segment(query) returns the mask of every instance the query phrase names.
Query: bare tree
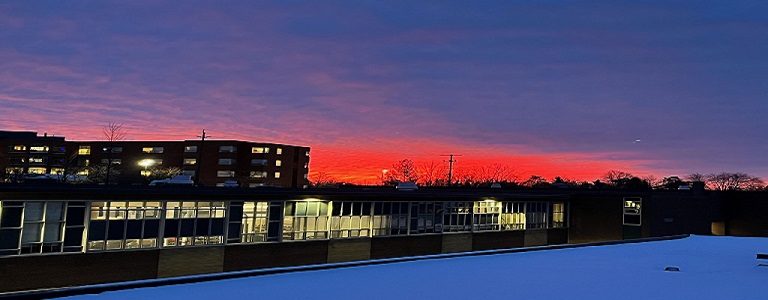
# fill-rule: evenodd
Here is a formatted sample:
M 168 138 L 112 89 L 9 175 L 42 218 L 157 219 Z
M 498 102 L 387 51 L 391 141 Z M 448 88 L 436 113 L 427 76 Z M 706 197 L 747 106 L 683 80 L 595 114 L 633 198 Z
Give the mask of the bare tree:
M 117 123 L 111 122 L 106 125 L 102 127 L 102 136 L 105 141 L 109 142 L 109 146 L 103 149 L 107 154 L 106 172 L 104 172 L 104 184 L 109 186 L 110 182 L 110 177 L 112 177 L 113 172 L 110 171 L 113 167 L 113 157 L 112 155 L 114 146 L 113 142 L 124 140 L 127 134 L 123 128 L 123 123 Z
M 646 182 L 652 187 L 657 187 L 663 184 L 663 179 L 659 179 L 659 178 L 653 175 L 648 175 L 641 177 L 641 179 Z
M 337 179 L 325 172 L 318 172 L 312 174 L 309 179 L 311 186 L 316 187 L 336 187 L 339 183 Z
M 692 173 L 684 177 L 687 181 L 694 182 L 706 182 L 707 178 L 707 176 L 703 174 L 699 173 Z
M 765 188 L 765 184 L 760 178 L 744 173 L 734 172 L 736 173 L 726 172 L 719 173 L 707 174 L 707 186 L 712 190 L 755 190 L 760 190 Z
M 387 174 L 389 181 L 394 183 L 399 182 L 415 182 L 419 180 L 418 174 L 413 161 L 409 159 L 404 159 L 393 165 Z
M 442 185 L 447 182 L 447 178 L 445 172 L 445 167 L 437 162 L 433 161 L 429 163 L 422 164 L 417 167 L 417 172 L 419 176 L 418 182 L 426 186 L 435 186 Z
M 123 127 L 123 123 L 117 123 L 111 122 L 102 127 L 102 136 L 105 141 L 113 142 L 118 141 L 124 140 L 126 138 L 127 134 Z
M 167 167 L 155 166 L 148 169 L 149 175 L 145 177 L 150 181 L 155 180 L 159 180 L 173 177 L 181 174 L 183 170 L 178 167 Z
M 549 183 L 545 177 L 537 175 L 531 175 L 530 178 L 525 181 L 521 183 L 521 185 L 529 187 L 538 187 L 548 185 Z
M 631 173 L 618 170 L 610 170 L 603 175 L 603 179 L 604 179 L 609 182 L 615 183 L 622 180 L 628 180 L 634 177 Z

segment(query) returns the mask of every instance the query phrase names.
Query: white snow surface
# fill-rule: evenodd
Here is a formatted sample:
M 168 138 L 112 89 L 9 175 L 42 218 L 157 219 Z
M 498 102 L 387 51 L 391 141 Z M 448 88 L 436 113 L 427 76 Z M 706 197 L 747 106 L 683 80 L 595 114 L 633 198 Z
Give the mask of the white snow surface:
M 309 271 L 147 288 L 134 289 L 71 297 L 65 299 L 282 299 L 768 299 L 768 267 L 757 267 L 756 253 L 768 253 L 768 238 L 693 236 L 677 240 L 576 248 L 416 261 L 315 271 Z M 663 271 L 668 266 L 679 267 L 679 272 Z

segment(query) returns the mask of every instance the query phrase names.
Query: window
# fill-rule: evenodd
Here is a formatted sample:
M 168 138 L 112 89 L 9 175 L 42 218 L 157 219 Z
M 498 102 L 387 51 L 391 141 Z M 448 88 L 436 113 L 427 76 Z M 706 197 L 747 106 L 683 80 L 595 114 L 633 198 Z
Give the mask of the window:
M 304 166 L 305 169 L 308 169 L 308 163 L 305 163 Z
M 235 171 L 227 170 L 223 171 L 217 171 L 217 177 L 224 178 L 231 178 L 235 177 Z
M 549 207 L 548 203 L 542 202 L 526 202 L 526 229 L 536 229 L 547 228 L 548 222 L 548 209 Z
M 308 179 L 308 174 L 304 174 L 303 177 L 304 179 Z
M 375 202 L 373 208 L 372 228 L 373 230 L 372 235 L 376 236 L 395 235 L 404 235 L 408 234 L 409 202 Z
M 269 153 L 269 148 L 267 147 L 252 147 L 252 153 L 259 153 L 257 154 Z
M 30 149 L 31 152 L 47 152 L 49 151 L 49 147 L 47 146 L 31 146 Z
M 443 218 L 442 213 L 437 213 L 442 211 L 442 202 L 411 202 L 411 220 L 409 230 L 411 234 L 429 233 L 442 232 L 442 224 Z
M 47 169 L 43 167 L 32 167 L 28 168 L 28 173 L 31 174 L 45 174 L 47 173 Z
M 281 172 L 275 172 L 274 174 L 274 178 L 277 179 L 279 179 L 281 175 Z
M 195 170 L 183 170 L 181 174 L 181 175 L 190 176 L 195 176 Z
M 285 208 L 285 212 L 283 220 L 283 240 L 297 240 L 320 239 L 328 238 L 328 203 L 320 201 L 300 201 L 296 202 L 287 202 Z
M 526 213 L 525 202 L 504 202 L 503 205 L 503 209 L 500 220 L 500 225 L 502 230 L 526 230 Z
M 163 153 L 164 151 L 164 147 L 143 147 L 142 150 L 142 152 L 147 153 Z
M 39 164 L 41 163 L 45 163 L 45 159 L 42 157 L 31 157 L 29 160 L 30 163 L 35 163 Z
M 369 202 L 334 202 L 331 217 L 331 238 L 362 237 L 370 236 L 371 218 L 371 212 L 372 204 Z
M 252 159 L 251 161 L 251 165 L 254 166 L 265 166 L 268 164 L 268 160 L 264 159 Z
M 111 163 L 114 165 L 118 165 L 121 164 L 121 159 L 111 159 Z M 110 161 L 110 159 L 102 159 L 101 162 L 103 164 L 108 164 Z
M 26 202 L 24 205 L 24 214 L 22 231 L 21 236 L 21 254 L 60 252 L 62 251 L 63 235 L 63 226 L 65 218 L 65 202 Z
M 102 150 L 104 151 L 102 152 L 120 153 L 122 153 L 123 149 L 123 147 L 104 147 Z
M 196 153 L 198 148 L 197 146 L 185 146 L 184 152 L 187 153 Z
M 193 159 L 184 159 L 183 162 L 184 165 L 195 165 L 196 163 L 196 159 L 192 158 Z
M 250 174 L 250 178 L 267 178 L 267 172 L 265 171 L 251 171 Z
M 135 201 L 128 202 L 122 201 L 113 201 L 111 202 L 92 202 L 91 207 L 87 251 L 126 249 L 139 248 L 154 248 L 158 246 L 158 240 L 160 236 L 161 220 L 164 206 L 158 201 L 151 202 Z
M 443 218 L 443 231 L 448 232 L 472 231 L 472 202 L 445 202 L 445 212 Z
M 164 227 L 163 242 L 163 247 L 176 246 L 185 246 L 215 244 L 223 244 L 224 220 L 226 208 L 224 202 L 168 202 L 166 205 L 166 222 Z
M 234 165 L 236 161 L 235 159 L 225 158 L 221 158 L 219 159 L 218 160 L 218 165 Z
M 642 204 L 642 199 L 637 197 L 630 198 L 624 198 L 623 219 L 623 225 L 634 226 L 641 226 L 641 220 L 642 212 L 641 208 Z
M 282 153 L 282 148 L 276 148 L 276 153 L 277 155 L 281 155 Z
M 12 147 L 12 150 L 15 151 L 26 151 L 27 147 L 24 145 L 16 145 Z
M 553 203 L 552 206 L 552 220 L 553 224 L 552 224 L 551 228 L 564 228 L 565 226 L 565 204 L 563 203 Z
M 90 146 L 79 146 L 78 153 L 80 155 L 90 155 L 91 148 L 90 147 Z
M 224 153 L 232 153 L 237 152 L 237 148 L 234 146 L 220 146 L 219 148 L 219 152 Z
M 310 151 L 306 151 L 305 154 L 305 156 L 309 157 L 310 155 Z
M 244 202 L 243 206 L 241 243 L 246 243 L 261 242 L 266 241 L 269 218 L 268 217 L 269 202 Z
M 275 166 L 278 167 L 280 167 L 282 165 L 282 161 L 280 160 L 276 160 L 275 162 Z
M 473 202 L 473 230 L 477 231 L 498 230 L 500 229 L 500 224 L 501 202 L 493 200 L 486 200 L 482 201 Z

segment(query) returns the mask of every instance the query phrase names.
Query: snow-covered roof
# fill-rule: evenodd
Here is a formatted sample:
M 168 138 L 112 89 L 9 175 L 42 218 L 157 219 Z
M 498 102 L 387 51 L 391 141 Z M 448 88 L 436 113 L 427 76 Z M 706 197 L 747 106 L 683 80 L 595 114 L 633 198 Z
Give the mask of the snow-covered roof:
M 758 267 L 756 253 L 768 253 L 768 238 L 693 236 L 675 240 L 489 255 L 425 260 L 325 270 L 289 273 L 109 292 L 99 295 L 101 299 L 149 298 L 158 299 L 347 299 L 353 298 L 376 299 L 764 299 L 768 298 L 768 267 Z M 677 267 L 680 271 L 675 272 L 665 271 L 665 267 Z M 78 296 L 70 299 L 91 299 L 93 296 Z

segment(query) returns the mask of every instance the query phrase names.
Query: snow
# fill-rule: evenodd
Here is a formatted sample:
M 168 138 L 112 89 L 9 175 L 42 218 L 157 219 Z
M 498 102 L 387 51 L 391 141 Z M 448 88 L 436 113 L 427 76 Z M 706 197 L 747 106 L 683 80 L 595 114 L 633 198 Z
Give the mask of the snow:
M 653 242 L 575 248 L 416 261 L 315 271 L 309 271 L 118 291 L 71 297 L 65 299 L 115 299 L 138 298 L 181 299 L 348 299 L 356 298 L 371 299 L 662 299 L 768 299 L 768 267 L 757 267 L 756 253 L 768 253 L 768 238 L 693 236 L 683 239 Z M 663 271 L 668 266 L 679 267 L 679 272 Z

